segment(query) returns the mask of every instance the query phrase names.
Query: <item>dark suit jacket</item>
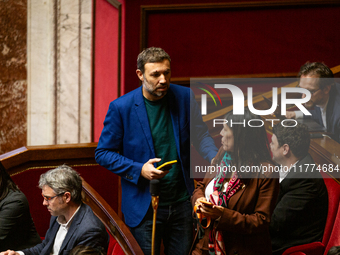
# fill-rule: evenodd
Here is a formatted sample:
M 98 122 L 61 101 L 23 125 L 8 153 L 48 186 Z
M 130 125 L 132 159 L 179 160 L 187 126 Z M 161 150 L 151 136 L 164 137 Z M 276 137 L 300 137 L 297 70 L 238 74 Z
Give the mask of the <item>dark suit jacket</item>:
M 237 191 L 230 199 L 228 204 L 228 208 L 225 208 L 222 216 L 215 229 L 223 231 L 223 236 L 228 255 L 240 254 L 255 255 L 267 255 L 271 254 L 271 244 L 269 232 L 269 222 L 276 203 L 279 188 L 278 173 L 266 173 L 265 175 L 258 173 L 246 183 L 245 187 Z M 202 181 L 197 183 L 197 187 L 193 193 L 192 204 L 194 205 L 196 200 L 201 197 L 205 197 L 205 188 L 213 178 L 206 178 Z M 199 244 L 207 249 L 208 245 L 208 232 L 206 229 L 203 241 Z M 268 166 L 268 163 L 261 164 Z
M 313 172 L 305 172 L 308 164 L 314 164 L 314 162 L 309 154 L 299 161 L 296 166 L 296 172 L 291 170 L 284 180 L 280 184 L 280 191 L 278 201 L 273 214 L 270 226 L 273 251 L 274 254 L 282 254 L 286 248 L 298 245 L 322 240 L 324 230 L 328 211 L 328 193 L 322 177 L 318 171 L 315 171 L 316 166 Z M 302 166 L 302 173 L 300 173 L 300 166 Z M 311 165 L 307 168 L 311 170 Z
M 146 214 L 151 202 L 151 196 L 149 190 L 149 182 L 141 176 L 141 170 L 144 164 L 150 159 L 155 157 L 154 146 L 145 105 L 142 92 L 142 86 L 135 90 L 111 102 L 104 122 L 104 126 L 95 154 L 98 163 L 114 173 L 121 176 L 122 196 L 122 211 L 124 214 L 126 224 L 131 227 L 136 227 L 142 220 Z M 192 142 L 196 149 L 204 158 L 210 162 L 217 152 L 214 142 L 208 132 L 208 128 L 202 120 L 199 108 L 190 89 L 182 86 L 171 84 L 167 94 L 177 151 L 187 190 L 189 194 L 192 194 L 194 187 L 193 179 L 190 178 L 190 143 Z
M 104 225 L 94 214 L 91 208 L 87 204 L 82 204 L 80 208 L 74 217 L 70 227 L 68 231 L 60 249 L 59 254 L 68 254 L 74 247 L 78 245 L 82 245 L 89 246 L 97 248 L 103 248 L 106 252 L 108 247 L 109 237 Z M 57 217 L 52 216 L 50 222 L 50 226 L 42 243 L 35 246 L 29 249 L 23 250 L 26 255 L 49 255 L 52 250 L 55 238 L 60 226 L 58 222 L 56 221 Z
M 41 239 L 37 232 L 30 213 L 29 206 L 26 196 L 20 191 L 16 191 L 10 190 L 8 194 L 0 203 L 0 252 L 10 249 L 11 250 L 20 250 L 34 246 L 39 243 L 41 243 Z
M 326 114 L 327 132 L 331 133 L 331 137 L 335 140 L 340 143 L 340 84 L 336 83 L 336 84 L 332 86 L 332 88 L 329 93 L 329 100 L 327 105 Z M 306 118 L 311 118 L 313 119 L 321 125 L 324 126 L 323 123 L 320 108 L 316 106 L 313 110 L 309 110 L 312 115 L 313 116 L 303 116 Z

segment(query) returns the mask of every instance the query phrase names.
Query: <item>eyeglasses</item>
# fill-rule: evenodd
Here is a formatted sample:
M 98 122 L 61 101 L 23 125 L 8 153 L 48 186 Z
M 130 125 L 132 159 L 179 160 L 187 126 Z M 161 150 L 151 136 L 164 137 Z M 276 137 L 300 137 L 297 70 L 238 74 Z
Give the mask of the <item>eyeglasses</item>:
M 48 202 L 54 198 L 64 194 L 67 192 L 62 192 L 64 193 L 61 193 L 51 197 L 47 196 L 44 196 L 42 193 L 42 197 L 44 198 L 44 200 Z
M 314 94 L 318 91 L 322 89 L 320 88 L 316 90 L 312 90 L 306 89 L 307 90 L 311 93 L 312 96 Z M 302 88 L 298 85 L 295 87 L 300 88 Z

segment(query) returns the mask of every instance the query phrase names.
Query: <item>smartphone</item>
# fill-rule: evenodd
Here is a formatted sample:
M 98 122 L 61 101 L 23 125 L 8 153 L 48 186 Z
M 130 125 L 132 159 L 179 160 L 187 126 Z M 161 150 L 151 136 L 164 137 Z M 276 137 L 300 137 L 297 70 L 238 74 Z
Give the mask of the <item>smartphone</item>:
M 214 204 L 210 202 L 209 202 L 202 200 L 204 201 L 200 201 L 202 204 L 210 208 L 212 208 Z
M 164 163 L 156 168 L 159 170 L 166 171 L 170 170 L 175 163 L 177 163 L 177 160 L 172 160 L 174 161 L 169 161 L 165 163 Z

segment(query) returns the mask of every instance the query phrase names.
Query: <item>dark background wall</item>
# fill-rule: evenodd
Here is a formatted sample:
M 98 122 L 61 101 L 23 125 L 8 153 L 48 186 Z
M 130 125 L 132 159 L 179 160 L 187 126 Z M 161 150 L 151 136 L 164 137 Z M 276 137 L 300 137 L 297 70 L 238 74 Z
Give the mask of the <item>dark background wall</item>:
M 315 0 L 307 1 L 284 0 L 276 1 L 228 1 L 217 0 L 213 2 L 204 0 L 131 0 L 127 1 L 121 0 L 123 12 L 122 33 L 121 78 L 120 96 L 136 88 L 140 85 L 135 72 L 137 56 L 142 49 L 152 46 L 162 47 L 168 52 L 172 60 L 172 82 L 188 86 L 192 77 L 214 77 L 229 76 L 237 77 L 241 76 L 252 77 L 295 77 L 301 65 L 308 61 L 320 61 L 332 67 L 340 64 L 339 58 L 340 54 L 340 34 L 335 31 L 337 20 L 340 15 L 340 2 Z M 98 113 L 106 113 L 110 102 L 117 97 L 114 72 L 109 79 L 102 84 L 112 84 L 106 88 L 101 90 L 101 85 L 96 83 L 97 91 L 96 98 L 101 98 L 100 103 L 95 103 L 94 141 L 98 141 L 103 126 L 104 114 L 98 115 Z M 115 30 L 115 23 L 111 28 L 107 25 L 105 34 Z M 104 54 L 114 54 L 114 48 L 109 47 Z M 107 40 L 108 35 L 101 38 L 95 37 L 96 41 Z M 95 68 L 102 69 L 101 64 L 96 62 Z M 270 88 L 261 88 L 262 91 L 272 90 Z M 95 14 L 100 18 L 105 17 Z
M 339 58 L 340 54 L 340 35 L 333 30 L 340 13 L 339 5 L 335 6 L 327 5 L 325 1 L 302 1 L 254 1 L 220 1 L 216 0 L 214 5 L 209 1 L 164 1 L 151 0 L 135 1 L 126 1 L 126 32 L 125 47 L 127 51 L 125 58 L 125 93 L 138 86 L 135 73 L 137 56 L 142 47 L 159 46 L 165 49 L 170 55 L 172 59 L 172 78 L 215 76 L 298 72 L 301 65 L 308 61 L 323 61 L 330 67 L 340 64 Z M 144 29 L 141 34 L 141 25 L 139 21 L 144 21 Z

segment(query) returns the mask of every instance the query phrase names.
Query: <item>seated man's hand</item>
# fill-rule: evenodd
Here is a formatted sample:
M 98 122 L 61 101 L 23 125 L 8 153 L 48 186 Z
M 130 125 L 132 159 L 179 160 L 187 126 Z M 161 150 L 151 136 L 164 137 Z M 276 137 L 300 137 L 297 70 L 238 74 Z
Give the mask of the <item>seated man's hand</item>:
M 141 172 L 141 175 L 145 178 L 149 180 L 158 179 L 162 178 L 167 174 L 170 172 L 156 169 L 153 164 L 157 162 L 159 162 L 162 160 L 159 158 L 154 158 L 149 160 L 143 165 Z
M 20 254 L 16 252 L 11 250 L 6 250 L 8 251 L 1 252 L 0 255 L 18 255 Z
M 286 111 L 286 113 L 285 117 L 288 119 L 295 119 L 296 117 L 296 113 L 293 111 Z

